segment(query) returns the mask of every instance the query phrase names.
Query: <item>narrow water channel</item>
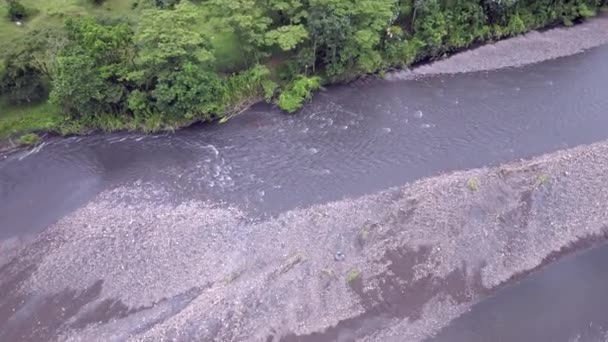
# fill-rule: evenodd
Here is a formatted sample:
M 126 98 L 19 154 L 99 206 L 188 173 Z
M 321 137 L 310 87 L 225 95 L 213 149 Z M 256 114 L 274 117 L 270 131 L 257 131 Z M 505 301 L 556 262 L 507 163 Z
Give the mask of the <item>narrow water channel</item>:
M 455 320 L 434 338 L 427 340 L 432 342 L 533 341 L 596 342 L 608 340 L 608 298 L 604 295 L 608 289 L 608 246 L 605 245 L 585 252 L 567 256 L 520 281 L 507 287 L 473 307 L 471 311 Z

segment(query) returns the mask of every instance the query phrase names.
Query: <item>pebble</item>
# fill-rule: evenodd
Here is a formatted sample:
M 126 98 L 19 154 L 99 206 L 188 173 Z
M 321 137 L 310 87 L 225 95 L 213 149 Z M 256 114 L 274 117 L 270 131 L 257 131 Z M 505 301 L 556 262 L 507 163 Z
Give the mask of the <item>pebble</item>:
M 334 255 L 335 262 L 336 261 L 341 261 L 345 260 L 345 254 L 343 252 L 339 251 L 337 251 Z

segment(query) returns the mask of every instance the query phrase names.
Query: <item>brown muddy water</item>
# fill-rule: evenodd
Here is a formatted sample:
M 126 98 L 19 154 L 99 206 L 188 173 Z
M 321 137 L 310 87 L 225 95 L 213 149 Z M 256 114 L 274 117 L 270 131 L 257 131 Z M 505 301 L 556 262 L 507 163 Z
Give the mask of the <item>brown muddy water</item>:
M 587 341 L 602 335 L 608 311 L 601 308 L 606 282 L 600 260 L 606 259 L 605 247 L 564 259 L 532 273 L 514 285 L 504 286 L 509 279 L 538 268 L 552 253 L 589 236 L 603 235 L 608 219 L 608 146 L 606 142 L 562 152 L 555 151 L 608 139 L 608 100 L 604 84 L 608 76 L 608 46 L 572 56 L 515 69 L 432 77 L 406 81 L 366 81 L 327 90 L 296 116 L 288 116 L 262 105 L 223 125 L 205 125 L 170 135 L 149 136 L 126 134 L 50 140 L 35 150 L 0 157 L 0 341 L 121 341 L 125 340 L 232 341 L 421 341 L 435 334 L 438 341 L 525 340 Z M 552 154 L 525 162 L 512 162 L 546 153 Z M 450 171 L 485 167 L 465 172 Z

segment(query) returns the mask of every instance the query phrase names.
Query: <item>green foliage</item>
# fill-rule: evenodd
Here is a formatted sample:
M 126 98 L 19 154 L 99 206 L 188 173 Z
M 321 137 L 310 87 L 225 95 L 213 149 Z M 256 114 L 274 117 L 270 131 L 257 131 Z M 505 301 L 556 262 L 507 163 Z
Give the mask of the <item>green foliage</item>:
M 23 135 L 19 138 L 19 143 L 24 146 L 31 146 L 39 144 L 40 138 L 37 134 L 33 133 L 28 133 Z
M 148 92 L 147 103 L 148 112 L 157 112 L 169 117 L 178 118 L 181 116 L 187 119 L 197 118 L 210 119 L 210 117 L 205 115 L 218 112 L 221 108 L 221 103 L 219 100 L 223 98 L 226 90 L 224 83 L 217 74 L 206 70 L 199 65 L 187 63 L 172 72 L 160 74 L 153 89 Z
M 181 1 L 179 0 L 147 0 L 154 6 L 160 8 L 172 8 Z M 95 1 L 99 1 L 97 0 L 92 0 Z
M 6 0 L 8 8 L 8 15 L 10 20 L 15 21 L 20 21 L 25 20 L 29 16 L 30 12 L 19 0 Z
M 286 25 L 273 30 L 268 31 L 265 37 L 267 46 L 278 45 L 282 50 L 287 51 L 292 50 L 301 42 L 308 37 L 308 33 L 304 26 L 300 25 Z
M 164 70 L 178 67 L 182 64 L 188 62 L 199 64 L 211 64 L 214 59 L 210 40 L 207 33 L 192 28 L 200 24 L 200 16 L 195 6 L 189 2 L 182 2 L 173 10 L 148 10 L 144 11 L 139 21 L 134 41 L 137 48 L 139 58 L 138 63 L 144 67 L 143 79 L 148 80 Z
M 73 117 L 85 115 L 121 114 L 126 111 L 126 102 L 128 91 L 127 85 L 122 81 L 128 70 L 128 64 L 133 57 L 132 44 L 132 32 L 126 24 L 107 26 L 99 23 L 90 16 L 75 20 L 69 19 L 66 25 L 69 42 L 57 58 L 57 74 L 52 83 L 51 101 L 61 107 L 65 113 Z
M 47 81 L 53 79 L 56 69 L 56 58 L 60 51 L 64 48 L 67 43 L 67 39 L 66 32 L 62 29 L 52 25 L 45 25 L 40 25 L 36 28 L 29 31 L 24 35 L 4 46 L 5 47 L 3 57 L 5 66 L 12 65 L 17 65 L 21 68 L 31 68 L 37 73 L 42 75 Z
M 5 46 L 4 56 L 1 62 L 4 66 L 0 74 L 0 94 L 4 94 L 9 103 L 14 104 L 34 103 L 47 98 L 49 84 L 55 72 L 55 57 L 65 43 L 63 32 L 50 28 L 31 30 L 23 37 Z
M 270 102 L 274 96 L 278 88 L 278 84 L 276 82 L 269 80 L 266 80 L 262 81 L 262 86 L 264 95 L 264 99 L 268 102 Z
M 588 18 L 592 17 L 596 15 L 596 10 L 592 8 L 590 8 L 587 4 L 583 3 L 579 3 L 581 4 L 578 4 L 578 12 L 581 18 Z
M 19 106 L 10 106 L 0 101 L 0 138 L 6 138 L 14 135 L 18 133 L 26 133 L 34 131 L 57 131 L 57 128 L 64 122 L 57 108 L 48 103 L 31 104 L 27 104 Z
M 411 64 L 416 61 L 417 57 L 421 52 L 424 43 L 417 38 L 409 40 L 398 36 L 393 36 L 394 38 L 389 39 L 386 43 L 384 59 L 389 66 L 398 66 L 403 67 Z
M 19 104 L 37 102 L 45 98 L 47 94 L 46 85 L 42 75 L 35 69 L 27 65 L 23 65 L 17 64 L 18 59 L 6 64 L 4 69 L 0 75 L 0 95 L 4 95 L 10 104 Z
M 266 45 L 266 33 L 272 23 L 272 19 L 268 15 L 265 1 L 247 0 L 207 0 L 204 5 L 209 10 L 210 20 L 214 20 L 215 25 L 219 31 L 227 31 L 233 33 L 237 38 L 242 49 L 249 57 L 249 63 L 257 63 L 262 57 L 267 55 L 264 50 L 259 48 Z
M 480 4 L 478 3 L 466 0 L 457 0 L 451 8 L 446 11 L 445 17 L 449 34 L 447 35 L 446 44 L 448 49 L 457 49 L 466 47 L 477 41 L 482 40 L 489 34 L 489 29 L 486 25 L 487 18 Z
M 251 68 L 238 74 L 229 77 L 226 82 L 227 86 L 226 96 L 221 100 L 226 106 L 224 112 L 228 114 L 237 111 L 242 110 L 244 106 L 263 99 L 270 101 L 277 89 L 278 85 L 270 79 L 272 73 L 266 66 L 256 65 Z
M 192 119 L 197 118 L 210 119 L 209 114 L 218 111 L 221 107 L 220 99 L 224 98 L 225 86 L 219 75 L 211 70 L 214 57 L 210 40 L 207 35 L 191 28 L 199 23 L 197 7 L 187 1 L 176 5 L 174 10 L 146 10 L 143 14 L 134 37 L 134 43 L 137 49 L 137 58 L 131 71 L 127 73 L 127 79 L 135 83 L 136 90 L 132 91 L 128 100 L 128 108 L 137 116 L 147 117 L 151 115 L 164 117 L 174 120 L 179 118 Z
M 316 68 L 317 62 L 320 59 L 323 64 L 327 66 L 329 76 L 336 76 L 340 73 L 333 70 L 344 70 L 338 66 L 342 64 L 340 53 L 346 43 L 347 39 L 352 33 L 351 19 L 348 15 L 348 9 L 337 1 L 329 2 L 311 0 L 311 4 L 310 15 L 307 21 L 307 27 L 311 41 L 312 51 L 312 57 L 310 63 L 314 72 Z
M 348 80 L 363 73 L 381 73 L 389 67 L 406 67 L 417 61 L 443 56 L 447 52 L 468 47 L 474 43 L 521 34 L 529 30 L 559 23 L 570 25 L 594 15 L 607 0 L 207 0 L 64 0 L 36 1 L 36 8 L 44 14 L 22 26 L 6 21 L 0 29 L 0 93 L 4 102 L 34 108 L 34 103 L 49 97 L 50 102 L 43 105 L 54 108 L 53 120 L 38 112 L 46 125 L 62 132 L 78 132 L 91 127 L 107 130 L 125 128 L 151 131 L 170 129 L 199 120 L 227 119 L 258 100 L 274 101 L 287 112 L 296 112 L 320 86 L 322 79 L 332 82 Z M 35 12 L 16 0 L 1 0 L 1 10 L 12 20 L 24 20 Z M 13 128 L 23 128 L 28 121 L 34 127 L 44 126 L 27 116 L 27 120 L 12 120 L 0 122 Z M 58 110 L 67 119 L 57 124 Z M 22 0 L 27 6 L 34 0 Z
M 319 89 L 321 85 L 321 79 L 318 77 L 311 77 L 299 76 L 296 80 L 291 83 L 281 94 L 278 99 L 278 106 L 282 109 L 290 113 L 294 113 L 303 106 L 304 102 L 310 99 L 313 91 Z
M 443 47 L 443 40 L 448 34 L 448 24 L 446 18 L 446 14 L 442 11 L 438 0 L 427 0 L 418 10 L 420 18 L 415 22 L 415 35 L 424 43 L 427 50 L 430 54 L 435 54 L 440 52 Z

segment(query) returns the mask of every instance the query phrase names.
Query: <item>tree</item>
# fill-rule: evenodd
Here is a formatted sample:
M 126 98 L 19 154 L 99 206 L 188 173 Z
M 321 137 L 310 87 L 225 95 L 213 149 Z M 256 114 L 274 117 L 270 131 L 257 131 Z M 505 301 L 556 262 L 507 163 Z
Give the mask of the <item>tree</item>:
M 297 24 L 301 24 L 308 15 L 306 0 L 268 0 L 264 1 L 258 1 L 258 6 L 267 6 L 268 8 L 269 17 L 273 18 L 273 22 L 278 25 Z
M 137 62 L 138 68 L 137 77 L 143 77 L 143 81 L 147 82 L 156 75 L 181 66 L 186 62 L 191 62 L 195 64 L 202 64 L 210 66 L 214 58 L 208 33 L 194 29 L 199 23 L 200 18 L 197 7 L 188 2 L 184 2 L 177 5 L 174 10 L 145 10 L 140 20 L 134 37 L 134 41 L 138 54 Z
M 278 45 L 282 50 L 287 51 L 295 49 L 297 45 L 303 41 L 308 37 L 308 33 L 304 26 L 299 24 L 297 25 L 286 25 L 270 31 L 266 33 L 266 37 L 265 38 L 266 44 L 270 46 L 274 45 Z
M 388 30 L 393 24 L 398 16 L 398 2 L 395 0 L 358 0 L 353 3 L 351 7 L 352 24 L 354 32 L 348 41 L 342 53 L 342 58 L 347 60 L 358 72 L 374 72 L 380 69 L 383 63 L 380 49 L 381 43 L 386 36 Z
M 262 1 L 248 0 L 210 0 L 205 3 L 211 17 L 215 19 L 215 23 L 218 29 L 234 33 L 238 39 L 242 50 L 250 57 L 249 64 L 256 64 L 262 57 L 267 56 L 264 50 L 266 43 L 266 34 L 270 27 L 272 21 L 267 12 L 268 8 Z
M 43 76 L 35 69 L 26 64 L 22 64 L 11 62 L 5 62 L 5 68 L 0 74 L 0 93 L 5 95 L 10 104 L 20 104 L 40 101 L 46 97 L 47 89 Z
M 449 48 L 460 48 L 468 46 L 477 40 L 482 39 L 489 34 L 486 24 L 487 19 L 482 7 L 478 3 L 467 0 L 456 0 L 450 8 L 446 12 L 445 16 L 448 28 L 447 44 Z
M 327 2 L 320 0 L 311 0 L 310 5 L 310 13 L 307 22 L 307 27 L 312 45 L 313 59 L 311 63 L 314 73 L 318 58 L 326 65 L 332 66 L 336 69 L 341 69 L 341 64 L 339 54 L 343 47 L 347 39 L 352 33 L 352 27 L 348 9 L 345 3 L 335 2 Z
M 432 55 L 440 52 L 443 47 L 443 40 L 448 34 L 448 28 L 444 12 L 442 10 L 438 0 L 427 0 L 422 4 L 418 8 L 420 19 L 415 22 L 415 34 L 421 41 L 425 43 L 428 53 Z
M 74 20 L 67 20 L 66 27 L 69 42 L 57 58 L 57 71 L 52 83 L 51 100 L 62 107 L 66 113 L 72 116 L 109 114 L 124 114 L 127 110 L 127 96 L 129 86 L 125 80 L 133 59 L 132 38 L 132 32 L 126 24 L 107 26 L 99 24 L 94 18 L 86 17 Z
M 63 31 L 46 27 L 42 29 L 34 29 L 19 39 L 5 45 L 4 54 L 2 60 L 4 67 L 0 77 L 0 92 L 5 95 L 10 103 L 17 104 L 36 102 L 42 100 L 47 97 L 49 85 L 55 73 L 55 57 L 65 44 L 67 40 Z
M 217 74 L 211 71 L 205 70 L 194 64 L 187 63 L 174 72 L 161 75 L 158 79 L 155 88 L 150 91 L 150 96 L 154 103 L 155 108 L 158 112 L 173 118 L 183 117 L 190 119 L 203 116 L 204 119 L 209 119 L 211 114 L 217 113 L 221 108 L 226 89 L 222 79 L 219 78 Z
M 56 72 L 56 58 L 58 55 L 68 43 L 68 39 L 65 31 L 53 25 L 43 25 L 42 27 L 38 26 L 19 39 L 12 42 L 5 50 L 7 54 L 4 60 L 14 63 L 18 62 L 35 70 L 50 81 L 53 79 Z
M 198 115 L 211 113 L 218 110 L 217 104 L 223 99 L 225 87 L 221 79 L 211 68 L 213 60 L 213 51 L 209 38 L 205 33 L 195 30 L 199 19 L 198 8 L 188 2 L 181 2 L 172 10 L 148 10 L 143 14 L 134 38 L 138 53 L 135 69 L 129 74 L 128 78 L 136 83 L 137 90 L 131 93 L 129 100 L 129 108 L 137 115 L 162 114 L 175 119 L 181 117 L 192 118 Z

